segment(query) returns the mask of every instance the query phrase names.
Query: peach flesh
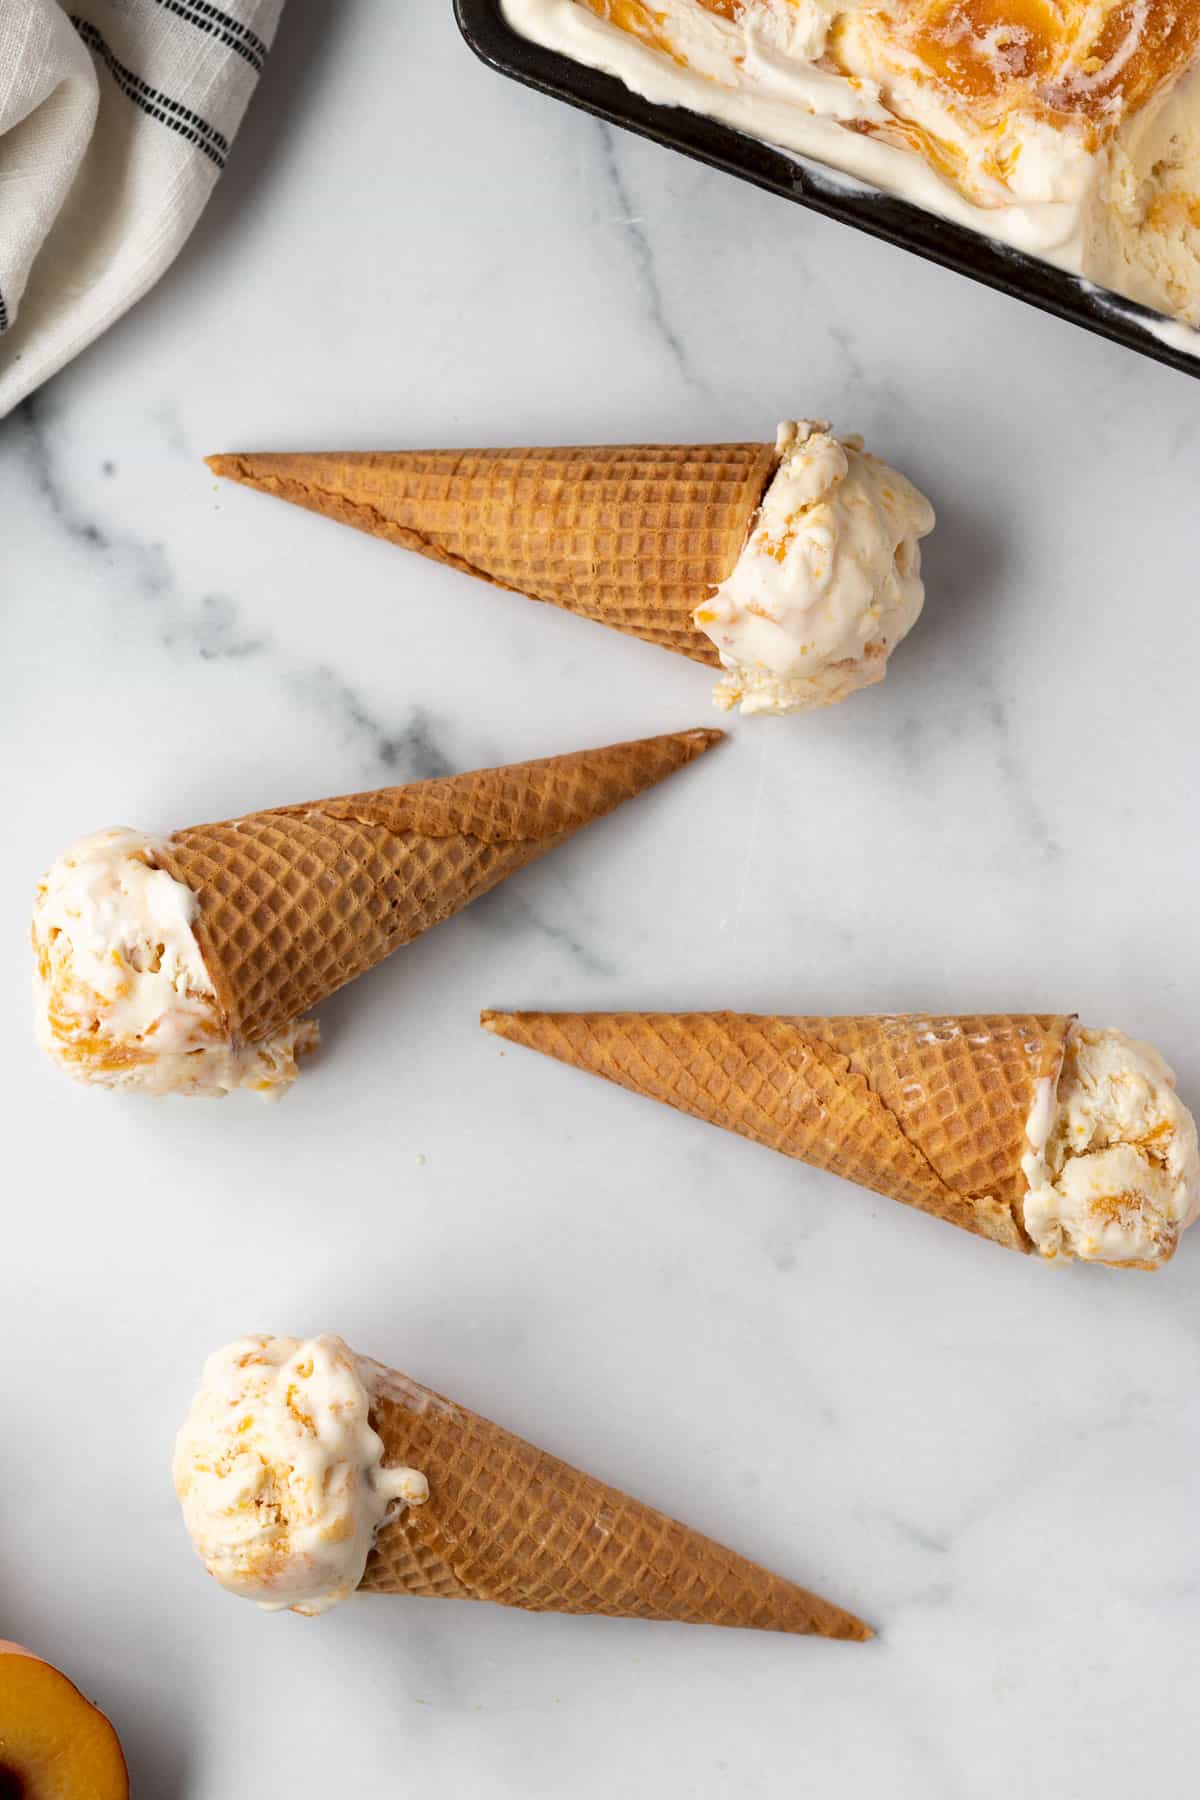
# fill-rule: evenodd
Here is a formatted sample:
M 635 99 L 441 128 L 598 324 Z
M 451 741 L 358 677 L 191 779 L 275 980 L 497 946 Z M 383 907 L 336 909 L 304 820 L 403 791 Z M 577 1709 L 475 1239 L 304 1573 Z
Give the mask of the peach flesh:
M 117 1736 L 110 1722 L 60 1672 L 19 1646 L 0 1640 L 0 1800 L 109 1800 L 129 1800 L 128 1774 Z

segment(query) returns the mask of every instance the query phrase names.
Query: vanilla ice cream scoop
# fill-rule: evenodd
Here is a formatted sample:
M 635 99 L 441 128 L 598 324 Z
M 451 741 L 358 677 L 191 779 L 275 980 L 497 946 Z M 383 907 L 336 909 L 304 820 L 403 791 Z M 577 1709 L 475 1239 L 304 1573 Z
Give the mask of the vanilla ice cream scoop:
M 37 887 L 33 919 L 35 1028 L 38 1042 L 66 1072 L 86 1083 L 160 1093 L 219 1095 L 244 1086 L 266 1094 L 279 1093 L 296 1075 L 296 1057 L 317 1041 L 314 1023 L 293 1023 L 260 1044 L 236 1045 L 226 1030 L 216 991 L 193 930 L 200 905 L 190 889 L 157 866 L 158 840 L 128 829 L 114 829 L 80 840 L 56 862 Z
M 858 438 L 836 439 L 823 422 L 789 421 L 780 426 L 777 441 L 780 460 L 732 573 L 694 613 L 695 624 L 713 641 L 726 672 L 713 697 L 727 710 L 740 704 L 742 713 L 785 713 L 830 705 L 884 678 L 890 653 L 916 622 L 924 600 L 919 539 L 934 528 L 934 511 L 922 494 L 901 475 L 864 450 Z
M 1200 1215 L 1200 1154 L 1195 1123 L 1175 1092 L 1175 1076 L 1156 1050 L 1117 1031 L 1077 1029 L 1071 1036 L 1057 1090 L 1043 1082 L 1026 1131 L 1031 1145 L 1022 1165 L 1030 1187 L 1024 1202 L 1025 1229 L 1042 1255 L 1154 1268 L 1171 1259 L 1182 1231 Z
M 378 1530 L 404 1506 L 422 1504 L 430 1493 L 424 1475 L 410 1468 L 383 1468 L 384 1445 L 370 1424 L 370 1372 L 337 1336 L 320 1336 L 309 1340 L 257 1335 L 240 1339 L 208 1358 L 201 1387 L 177 1439 L 173 1475 L 189 1535 L 208 1571 L 223 1586 L 269 1610 L 289 1609 L 312 1617 L 346 1598 L 359 1585 Z

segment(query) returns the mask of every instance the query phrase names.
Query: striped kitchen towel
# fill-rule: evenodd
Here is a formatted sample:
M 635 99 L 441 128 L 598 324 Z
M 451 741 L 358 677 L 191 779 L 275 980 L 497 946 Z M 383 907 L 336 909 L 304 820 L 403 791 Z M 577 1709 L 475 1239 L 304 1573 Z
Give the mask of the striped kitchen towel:
M 38 0 L 0 0 L 0 417 L 89 343 L 151 287 L 187 240 L 221 172 L 273 37 L 284 0 Z

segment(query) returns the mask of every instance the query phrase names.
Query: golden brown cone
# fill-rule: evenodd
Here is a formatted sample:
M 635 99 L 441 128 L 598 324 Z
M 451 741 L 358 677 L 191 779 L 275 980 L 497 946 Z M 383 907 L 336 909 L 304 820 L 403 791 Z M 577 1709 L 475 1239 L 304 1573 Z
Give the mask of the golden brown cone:
M 1072 1017 L 1047 1015 L 802 1017 L 707 1013 L 483 1013 L 481 1022 L 493 1033 L 553 1056 L 1019 1251 L 1033 1249 L 1024 1227 L 1026 1127 L 1041 1079 L 1058 1085 Z
M 194 930 L 232 1037 L 247 1043 L 261 1041 L 431 926 L 437 924 L 586 825 L 693 760 L 723 734 L 699 730 L 264 812 L 178 832 L 157 855 L 163 869 L 194 891 L 201 906 Z
M 415 1467 L 429 1479 L 429 1501 L 406 1509 L 378 1535 L 360 1589 L 369 1592 L 485 1600 L 529 1610 L 707 1623 L 863 1641 L 872 1635 L 869 1627 L 847 1613 L 521 1440 L 505 1430 L 393 1371 L 368 1363 L 378 1385 L 370 1422 L 385 1443 L 384 1465 Z
M 692 621 L 693 611 L 732 570 L 779 458 L 770 443 L 348 453 L 228 454 L 206 459 L 213 472 L 317 512 L 509 589 L 574 612 L 713 666 L 720 666 L 716 649 Z

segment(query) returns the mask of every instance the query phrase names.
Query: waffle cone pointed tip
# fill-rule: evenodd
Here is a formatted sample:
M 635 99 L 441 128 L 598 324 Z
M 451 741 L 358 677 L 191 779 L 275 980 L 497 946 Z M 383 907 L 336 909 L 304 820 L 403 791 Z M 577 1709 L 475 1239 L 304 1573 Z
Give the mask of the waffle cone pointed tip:
M 231 1032 L 245 1043 L 262 1041 L 429 928 L 447 919 L 506 878 L 705 753 L 723 734 L 704 728 L 559 756 L 279 808 L 178 832 L 161 850 L 161 865 L 200 899 L 197 938 Z
M 527 1610 L 719 1625 L 859 1642 L 872 1638 L 872 1629 L 856 1617 L 534 1446 L 393 1370 L 372 1363 L 376 1386 L 370 1421 L 384 1443 L 384 1465 L 418 1467 L 429 1482 L 429 1500 L 403 1511 L 379 1533 L 360 1586 L 366 1592 L 489 1601 Z
M 212 473 L 304 508 L 513 592 L 562 608 L 708 665 L 721 666 L 715 646 L 694 623 L 693 612 L 732 571 L 779 459 L 773 443 L 369 452 L 225 453 L 205 458 Z
M 694 747 L 694 754 L 701 754 L 725 738 L 726 734 L 722 729 L 713 727 L 699 727 L 677 734 Z
M 1024 1224 L 1026 1129 L 1045 1083 L 1057 1089 L 1073 1015 L 866 1015 L 841 1017 L 723 1014 L 486 1012 L 480 1022 L 491 1033 L 577 1067 L 1025 1254 L 1034 1248 Z

